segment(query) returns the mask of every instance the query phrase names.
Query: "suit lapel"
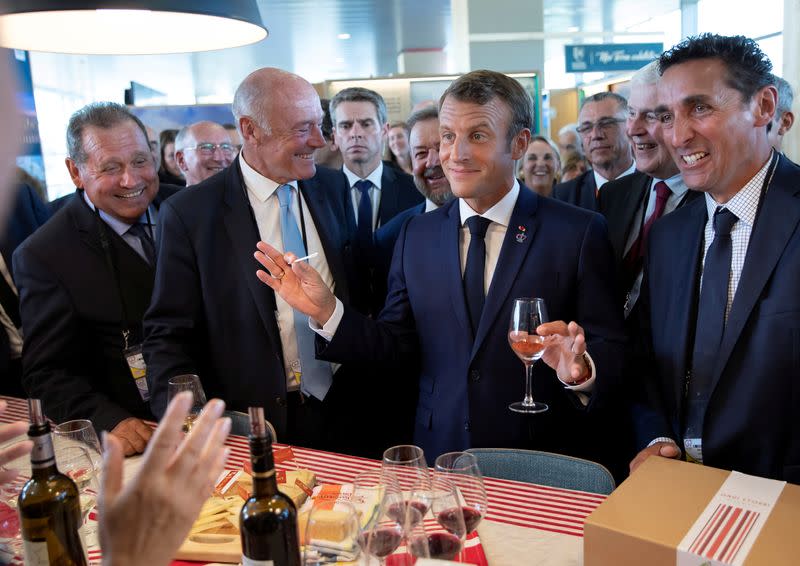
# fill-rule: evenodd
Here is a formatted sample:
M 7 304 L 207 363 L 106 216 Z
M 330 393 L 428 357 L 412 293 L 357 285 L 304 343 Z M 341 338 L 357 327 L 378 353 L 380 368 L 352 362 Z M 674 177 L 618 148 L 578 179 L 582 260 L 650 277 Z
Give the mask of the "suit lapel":
M 398 203 L 399 196 L 395 186 L 396 176 L 391 166 L 384 163 L 381 182 L 381 198 L 379 206 L 379 226 L 385 225 L 398 211 L 399 204 Z
M 261 267 L 253 256 L 256 243 L 261 239 L 247 198 L 246 190 L 243 184 L 239 162 L 235 160 L 235 165 L 227 169 L 225 183 L 223 221 L 226 231 L 231 242 L 232 251 L 239 267 L 238 277 L 247 282 L 247 286 L 253 298 L 256 308 L 274 347 L 282 355 L 281 343 L 275 315 L 276 305 L 273 291 L 257 279 L 254 272 Z
M 586 172 L 580 189 L 579 204 L 582 207 L 590 210 L 597 210 L 597 189 L 594 174 L 592 170 Z
M 515 282 L 533 241 L 538 227 L 535 217 L 535 213 L 538 207 L 538 196 L 525 186 L 520 184 L 520 192 L 509 221 L 509 225 L 506 232 L 478 327 L 471 355 L 471 359 L 475 356 L 485 338 L 495 323 L 496 319 L 506 303 L 510 292 Z
M 449 289 L 447 293 L 450 297 L 456 319 L 464 332 L 471 337 L 473 333 L 469 319 L 463 285 L 460 258 L 460 244 L 459 239 L 461 228 L 459 205 L 459 199 L 453 199 L 448 211 L 446 219 L 441 225 L 442 261 L 444 289 Z
M 619 234 L 620 250 L 620 260 L 625 254 L 625 246 L 629 236 L 635 228 L 633 225 L 636 218 L 636 214 L 646 203 L 646 197 L 651 178 L 648 176 L 637 172 L 632 175 L 631 184 L 631 193 L 628 198 L 624 199 L 621 204 L 620 219 L 623 220 L 615 225 L 614 230 L 622 233 Z M 643 218 L 645 210 L 642 210 L 642 218 Z
M 712 380 L 712 391 L 716 385 L 753 309 L 767 283 L 771 277 L 790 239 L 795 232 L 800 221 L 800 209 L 797 205 L 798 186 L 783 176 L 785 160 L 780 158 L 774 180 L 764 196 L 762 205 L 750 238 L 744 265 L 723 336 Z

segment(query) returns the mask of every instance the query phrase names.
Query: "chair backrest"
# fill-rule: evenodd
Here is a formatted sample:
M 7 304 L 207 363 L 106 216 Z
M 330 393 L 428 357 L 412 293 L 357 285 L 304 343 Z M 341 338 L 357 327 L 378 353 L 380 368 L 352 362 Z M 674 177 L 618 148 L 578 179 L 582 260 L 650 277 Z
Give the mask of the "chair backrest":
M 223 416 L 230 417 L 232 422 L 230 434 L 244 436 L 249 436 L 250 430 L 249 417 L 247 413 L 236 411 L 225 411 Z M 265 421 L 266 427 L 272 438 L 272 442 L 278 442 L 275 429 L 269 421 Z
M 538 484 L 548 486 L 609 495 L 615 487 L 613 476 L 604 466 L 588 460 L 546 452 L 517 449 L 487 448 L 474 448 L 466 451 L 475 455 L 482 474 L 486 476 Z

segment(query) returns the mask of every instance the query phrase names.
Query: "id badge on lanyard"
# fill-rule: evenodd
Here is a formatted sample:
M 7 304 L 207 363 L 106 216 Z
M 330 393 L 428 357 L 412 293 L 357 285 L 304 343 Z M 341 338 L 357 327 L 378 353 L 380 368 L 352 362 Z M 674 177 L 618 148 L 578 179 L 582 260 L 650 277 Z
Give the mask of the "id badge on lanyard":
M 146 376 L 147 372 L 146 365 L 143 357 L 142 344 L 136 344 L 129 347 L 127 343 L 127 332 L 123 334 L 126 346 L 123 353 L 130 371 L 131 375 L 134 380 L 141 398 L 144 402 L 148 402 L 150 397 Z

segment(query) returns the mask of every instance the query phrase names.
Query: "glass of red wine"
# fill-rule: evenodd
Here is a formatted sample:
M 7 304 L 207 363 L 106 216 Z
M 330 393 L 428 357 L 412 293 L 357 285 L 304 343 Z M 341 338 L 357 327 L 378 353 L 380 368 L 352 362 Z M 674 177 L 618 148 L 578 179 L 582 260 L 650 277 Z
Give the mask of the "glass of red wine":
M 395 478 L 389 473 L 379 470 L 370 470 L 358 474 L 353 482 L 353 497 L 362 511 L 359 527 L 358 545 L 366 555 L 377 558 L 380 564 L 384 564 L 386 557 L 394 552 L 402 542 L 404 533 L 405 502 Z
M 436 520 L 421 520 L 418 511 L 410 506 L 407 511 L 406 530 L 407 549 L 413 558 L 428 558 L 444 560 L 456 560 L 462 551 L 466 534 L 466 528 L 459 498 L 455 485 L 443 478 L 435 478 L 432 487 L 431 510 Z
M 482 518 L 486 515 L 488 507 L 487 495 L 482 475 L 478 466 L 477 459 L 473 454 L 466 452 L 452 452 L 441 455 L 436 459 L 434 469 L 435 477 L 445 479 L 453 484 L 456 488 L 466 529 L 467 535 L 475 531 Z
M 384 451 L 382 463 L 382 472 L 394 477 L 402 493 L 405 506 L 413 507 L 419 511 L 422 517 L 426 514 L 430 506 L 431 488 L 431 476 L 426 461 L 423 450 L 415 445 L 397 445 Z M 406 516 L 405 508 L 397 510 L 396 519 L 402 524 Z
M 544 299 L 538 298 L 516 298 L 514 302 L 510 321 L 508 337 L 512 349 L 524 364 L 526 373 L 526 383 L 525 396 L 523 401 L 510 404 L 509 409 L 514 412 L 530 414 L 540 413 L 548 410 L 548 406 L 544 403 L 533 401 L 532 389 L 533 364 L 541 358 L 545 350 L 544 338 L 536 333 L 537 327 L 548 320 Z

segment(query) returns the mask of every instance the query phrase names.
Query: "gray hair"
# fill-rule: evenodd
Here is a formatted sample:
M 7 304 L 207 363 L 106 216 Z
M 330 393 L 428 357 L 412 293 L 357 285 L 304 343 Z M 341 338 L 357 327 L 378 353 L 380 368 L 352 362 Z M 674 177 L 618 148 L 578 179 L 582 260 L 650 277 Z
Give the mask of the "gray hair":
M 369 102 L 375 107 L 379 125 L 382 126 L 387 123 L 388 118 L 386 106 L 384 99 L 380 94 L 372 90 L 360 87 L 350 87 L 338 92 L 330 101 L 330 113 L 334 129 L 336 126 L 336 109 L 341 102 Z
M 423 121 L 431 120 L 435 119 L 438 120 L 438 109 L 434 106 L 429 106 L 416 111 L 411 114 L 406 121 L 409 131 L 413 128 L 416 123 Z
M 627 99 L 619 94 L 609 91 L 602 91 L 584 99 L 580 107 L 582 110 L 588 103 L 598 103 L 608 99 L 614 100 L 618 106 L 618 111 L 622 112 L 626 112 L 628 108 Z
M 83 146 L 83 133 L 86 127 L 94 127 L 104 129 L 109 129 L 127 121 L 133 121 L 141 131 L 145 140 L 149 140 L 146 129 L 141 120 L 129 111 L 125 106 L 111 102 L 95 102 L 87 105 L 72 114 L 68 122 L 66 134 L 67 150 L 69 158 L 78 165 L 83 164 L 87 161 L 88 156 Z
M 185 126 L 180 129 L 175 137 L 174 148 L 176 152 L 185 149 L 189 142 L 189 138 L 194 136 L 192 130 L 197 126 L 206 124 L 225 128 L 216 122 L 207 120 L 203 120 Z
M 577 130 L 578 126 L 577 123 L 571 123 L 565 125 L 559 129 L 558 134 L 559 136 L 569 132 L 575 134 L 576 138 L 580 140 L 580 135 Z
M 633 75 L 630 80 L 631 89 L 638 86 L 648 86 L 657 84 L 660 79 L 660 75 L 658 71 L 658 60 L 654 60 L 638 70 Z
M 778 92 L 778 98 L 775 116 L 779 118 L 785 113 L 791 110 L 793 102 L 793 93 L 791 85 L 784 79 L 773 74 L 774 84 Z

